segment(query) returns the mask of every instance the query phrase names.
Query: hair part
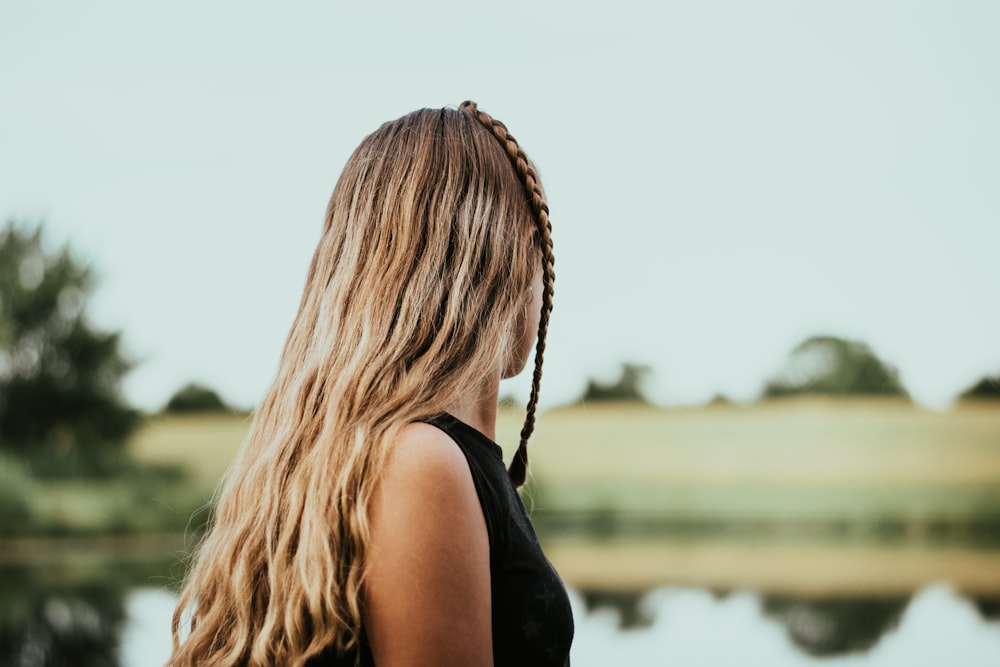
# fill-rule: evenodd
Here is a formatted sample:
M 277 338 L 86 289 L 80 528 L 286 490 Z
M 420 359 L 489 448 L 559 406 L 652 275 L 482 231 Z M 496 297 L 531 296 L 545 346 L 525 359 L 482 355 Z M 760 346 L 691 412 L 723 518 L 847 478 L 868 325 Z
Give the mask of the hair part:
M 356 651 L 361 634 L 366 551 L 370 536 L 369 507 L 390 446 L 408 423 L 440 413 L 495 373 L 515 343 L 515 326 L 540 255 L 545 279 L 532 391 L 521 440 L 510 474 L 517 485 L 524 481 L 527 459 L 526 442 L 533 428 L 552 290 L 552 254 L 547 209 L 535 171 L 504 126 L 467 102 L 460 109 L 420 110 L 387 123 L 363 140 L 346 164 L 331 197 L 321 236 L 307 275 L 302 300 L 286 342 L 274 382 L 256 412 L 237 461 L 224 482 L 210 527 L 197 551 L 174 615 L 172 667 L 207 664 L 260 666 L 278 664 L 300 667 L 323 650 Z

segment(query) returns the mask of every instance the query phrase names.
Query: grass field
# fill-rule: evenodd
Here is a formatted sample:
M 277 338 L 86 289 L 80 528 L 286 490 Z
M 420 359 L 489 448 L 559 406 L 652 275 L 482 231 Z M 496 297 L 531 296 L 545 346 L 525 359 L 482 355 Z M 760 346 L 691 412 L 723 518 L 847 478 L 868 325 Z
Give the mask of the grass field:
M 193 479 L 204 485 L 213 486 L 233 463 L 250 425 L 250 417 L 232 414 L 209 414 L 205 415 L 176 416 L 170 415 L 154 417 L 129 443 L 130 450 L 135 458 L 143 462 L 162 464 L 178 464 L 185 467 Z
M 550 556 L 569 583 L 587 588 L 640 589 L 663 583 L 688 584 L 721 588 L 744 587 L 809 595 L 860 592 L 898 593 L 943 580 L 965 591 L 1000 595 L 1000 405 L 967 405 L 939 414 L 896 401 L 803 399 L 744 407 L 724 406 L 669 410 L 636 405 L 599 404 L 561 408 L 541 413 L 530 448 L 533 480 L 524 495 Z M 143 461 L 184 465 L 207 491 L 232 463 L 250 422 L 235 416 L 154 418 L 131 444 L 132 453 Z M 509 458 L 516 444 L 522 412 L 504 409 L 498 417 L 497 438 Z
M 748 407 L 726 406 L 671 410 L 601 404 L 546 411 L 539 420 L 532 449 L 537 474 L 563 482 L 600 479 L 628 482 L 651 480 L 661 483 L 670 481 L 792 483 L 814 486 L 845 483 L 910 484 L 1000 484 L 1000 406 L 970 406 L 943 413 L 925 411 L 898 401 L 804 399 L 772 402 Z M 519 415 L 506 412 L 497 435 L 513 443 Z
M 813 399 L 766 404 L 747 408 L 724 406 L 672 411 L 622 406 L 583 406 L 547 412 L 540 421 L 531 455 L 540 492 L 536 507 L 542 511 L 590 507 L 623 512 L 652 512 L 680 517 L 710 516 L 735 520 L 812 518 L 830 520 L 895 517 L 933 519 L 1000 517 L 1000 410 L 984 406 L 962 408 L 948 413 L 931 413 L 894 401 L 834 401 Z M 517 425 L 504 423 L 506 433 Z
M 715 406 L 675 410 L 628 404 L 594 404 L 557 408 L 540 414 L 530 450 L 536 474 L 570 480 L 599 478 L 632 482 L 638 479 L 720 481 L 796 482 L 815 484 L 841 481 L 891 483 L 1000 483 L 1000 405 L 973 404 L 945 412 L 926 411 L 898 401 L 805 399 L 772 402 L 749 407 Z M 131 450 L 141 461 L 184 464 L 202 479 L 217 478 L 231 464 L 251 422 L 248 417 L 237 415 L 165 416 L 153 418 L 130 444 Z M 498 415 L 497 439 L 509 457 L 514 450 L 523 415 L 519 410 L 504 409 Z
M 525 498 L 536 512 L 610 512 L 688 520 L 704 518 L 735 521 L 811 519 L 829 521 L 908 519 L 927 522 L 962 519 L 1000 519 L 1000 409 L 990 405 L 968 406 L 945 413 L 928 412 L 897 401 L 840 401 L 809 399 L 744 407 L 722 406 L 671 411 L 635 405 L 592 405 L 561 408 L 541 414 L 530 449 L 534 485 Z M 142 461 L 184 465 L 201 485 L 210 488 L 232 463 L 249 425 L 247 417 L 226 416 L 160 417 L 150 422 L 131 444 L 133 454 Z M 521 412 L 507 409 L 498 416 L 497 437 L 509 458 L 520 428 Z

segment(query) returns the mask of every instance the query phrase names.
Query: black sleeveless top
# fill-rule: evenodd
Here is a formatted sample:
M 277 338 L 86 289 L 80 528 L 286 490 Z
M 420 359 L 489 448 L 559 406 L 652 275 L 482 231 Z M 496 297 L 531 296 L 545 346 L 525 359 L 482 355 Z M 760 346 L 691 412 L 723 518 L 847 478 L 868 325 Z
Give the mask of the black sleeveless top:
M 504 467 L 501 448 L 484 434 L 447 413 L 425 420 L 449 435 L 461 449 L 468 463 L 484 516 L 489 540 L 491 582 L 492 632 L 494 667 L 568 667 L 570 649 L 574 628 L 570 604 L 564 585 L 543 553 L 523 505 Z M 339 655 L 327 652 L 309 662 L 311 667 L 354 667 L 356 655 Z M 371 667 L 375 664 L 366 640 L 362 635 L 359 663 L 364 667 Z

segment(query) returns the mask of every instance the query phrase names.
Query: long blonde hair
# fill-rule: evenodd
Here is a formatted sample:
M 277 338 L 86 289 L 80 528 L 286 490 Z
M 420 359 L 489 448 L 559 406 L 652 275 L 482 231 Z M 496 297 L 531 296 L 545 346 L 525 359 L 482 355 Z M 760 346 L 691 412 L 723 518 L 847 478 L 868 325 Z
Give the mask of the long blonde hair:
M 363 140 L 346 165 L 331 197 L 322 234 L 308 273 L 300 307 L 283 350 L 276 379 L 258 409 L 240 455 L 219 496 L 213 522 L 196 555 L 173 619 L 174 652 L 168 665 L 301 665 L 329 646 L 345 652 L 356 648 L 362 625 L 362 591 L 371 499 L 391 443 L 407 423 L 437 414 L 495 374 L 517 338 L 516 323 L 524 316 L 525 296 L 540 261 L 543 268 L 543 301 L 531 395 L 521 441 L 509 473 L 518 486 L 524 479 L 552 296 L 552 251 L 547 207 L 535 169 L 504 126 L 466 101 L 459 109 L 419 110 L 384 125 Z

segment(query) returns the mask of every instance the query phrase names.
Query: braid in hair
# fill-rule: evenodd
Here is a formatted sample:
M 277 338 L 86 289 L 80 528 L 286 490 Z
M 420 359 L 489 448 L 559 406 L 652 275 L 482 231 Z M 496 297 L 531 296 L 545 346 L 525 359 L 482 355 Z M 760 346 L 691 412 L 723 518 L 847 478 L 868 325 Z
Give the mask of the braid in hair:
M 536 170 L 504 124 L 478 109 L 476 102 L 464 101 L 459 108 L 473 117 L 494 134 L 506 151 L 523 183 L 535 214 L 538 236 L 541 243 L 543 278 L 542 306 L 538 330 L 531 390 L 517 451 L 510 465 L 508 473 L 515 486 L 521 486 L 526 478 L 528 460 L 527 443 L 534 429 L 548 325 L 553 302 L 554 260 L 548 209 Z

